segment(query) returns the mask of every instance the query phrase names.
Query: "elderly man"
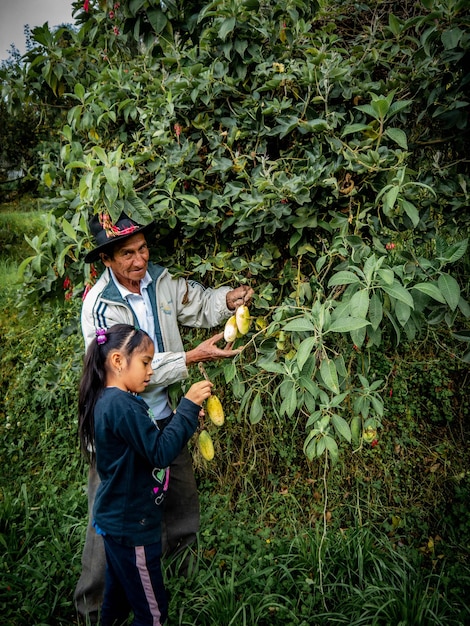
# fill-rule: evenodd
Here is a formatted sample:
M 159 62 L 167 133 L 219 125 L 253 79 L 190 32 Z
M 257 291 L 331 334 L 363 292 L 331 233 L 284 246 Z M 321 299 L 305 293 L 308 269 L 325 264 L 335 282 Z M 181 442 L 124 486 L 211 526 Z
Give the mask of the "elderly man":
M 188 377 L 188 368 L 191 364 L 232 357 L 239 353 L 228 344 L 223 348 L 217 345 L 224 333 L 217 334 L 185 353 L 179 330 L 179 324 L 196 328 L 210 328 L 219 325 L 229 317 L 238 306 L 250 303 L 253 293 L 250 287 L 207 289 L 196 282 L 172 278 L 167 269 L 149 262 L 149 251 L 146 237 L 153 225 L 142 226 L 131 220 L 123 213 L 114 225 L 106 214 L 94 215 L 89 224 L 97 246 L 86 255 L 85 262 L 91 263 L 100 259 L 107 268 L 86 296 L 83 304 L 81 321 L 86 347 L 94 339 L 96 328 L 108 328 L 117 323 L 133 324 L 145 330 L 153 339 L 155 346 L 155 356 L 152 365 L 154 372 L 152 380 L 143 395 L 162 429 L 171 418 L 173 412 L 168 399 L 168 385 Z M 189 452 L 186 448 L 170 468 L 170 487 L 165 501 L 162 535 L 164 555 L 176 554 L 193 542 L 199 527 L 199 500 Z M 90 518 L 82 560 L 82 573 L 76 588 L 74 597 L 78 613 L 89 623 L 96 623 L 104 589 L 105 557 L 102 539 L 92 528 Z M 99 479 L 93 466 L 89 475 L 88 495 L 90 516 Z

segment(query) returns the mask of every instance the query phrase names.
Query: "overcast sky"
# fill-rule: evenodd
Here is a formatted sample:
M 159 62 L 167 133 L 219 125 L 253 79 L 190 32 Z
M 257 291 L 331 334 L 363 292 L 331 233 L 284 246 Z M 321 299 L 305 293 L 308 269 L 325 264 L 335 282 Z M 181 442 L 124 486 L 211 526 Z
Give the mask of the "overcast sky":
M 72 0 L 0 0 L 0 61 L 8 58 L 9 54 L 10 44 L 14 44 L 22 54 L 26 53 L 24 30 L 26 23 L 32 29 L 37 26 L 41 26 L 47 21 L 50 28 L 66 23 L 73 23 L 72 14 Z

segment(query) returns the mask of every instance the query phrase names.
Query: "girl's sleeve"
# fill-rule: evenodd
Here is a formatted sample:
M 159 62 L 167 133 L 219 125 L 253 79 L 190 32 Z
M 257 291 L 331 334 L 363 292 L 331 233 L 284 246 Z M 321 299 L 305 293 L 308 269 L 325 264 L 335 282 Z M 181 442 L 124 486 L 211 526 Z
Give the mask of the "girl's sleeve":
M 139 413 L 134 411 L 132 417 L 128 411 L 121 422 L 120 434 L 136 451 L 147 459 L 152 466 L 163 468 L 169 466 L 179 454 L 196 430 L 198 423 L 198 418 L 200 407 L 184 397 L 180 403 L 171 421 L 163 430 L 159 430 L 150 417 L 144 402 Z

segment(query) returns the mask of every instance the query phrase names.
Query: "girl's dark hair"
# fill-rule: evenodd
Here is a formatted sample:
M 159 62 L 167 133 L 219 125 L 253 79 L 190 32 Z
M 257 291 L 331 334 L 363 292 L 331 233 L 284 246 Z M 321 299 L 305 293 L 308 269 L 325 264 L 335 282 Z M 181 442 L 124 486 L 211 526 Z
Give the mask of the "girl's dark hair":
M 133 352 L 146 342 L 151 342 L 149 335 L 144 331 L 127 324 L 117 324 L 108 329 L 100 329 L 96 331 L 97 337 L 89 346 L 85 356 L 82 375 L 79 387 L 78 408 L 78 426 L 80 445 L 82 452 L 91 463 L 94 459 L 94 410 L 96 402 L 106 384 L 106 362 L 108 355 L 111 351 L 119 350 L 129 362 Z

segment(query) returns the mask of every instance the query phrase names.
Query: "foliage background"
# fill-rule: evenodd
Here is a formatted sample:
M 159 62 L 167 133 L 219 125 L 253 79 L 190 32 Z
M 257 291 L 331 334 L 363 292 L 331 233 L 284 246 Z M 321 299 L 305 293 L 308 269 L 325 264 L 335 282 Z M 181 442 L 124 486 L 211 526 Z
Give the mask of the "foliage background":
M 2 67 L 2 149 L 11 162 L 11 137 L 19 139 L 28 119 L 28 142 L 17 141 L 18 164 L 28 172 L 25 184 L 41 198 L 40 210 L 22 218 L 16 204 L 8 206 L 1 232 L 7 272 L 18 257 L 17 238 L 24 222 L 29 249 L 18 267 L 20 285 L 6 291 L 2 331 L 2 464 L 2 528 L 7 586 L 0 601 L 13 623 L 68 623 L 86 517 L 85 474 L 75 443 L 75 396 L 82 350 L 78 321 L 80 298 L 97 271 L 80 261 L 91 244 L 86 225 L 91 213 L 106 209 L 114 219 L 123 209 L 142 223 L 154 218 L 158 226 L 152 254 L 175 273 L 213 285 L 248 281 L 256 289 L 252 327 L 240 359 L 210 369 L 226 408 L 228 425 L 214 434 L 217 463 L 206 465 L 193 450 L 205 508 L 200 559 L 179 623 L 202 623 L 229 606 L 226 623 L 301 623 L 306 615 L 318 614 L 318 623 L 395 623 L 426 623 L 432 610 L 437 623 L 464 623 L 468 614 L 469 487 L 468 440 L 468 138 L 469 30 L 465 2 L 343 2 L 324 6 L 300 0 L 165 4 L 144 0 L 117 3 L 91 2 L 88 12 L 75 1 L 78 29 L 35 29 L 34 44 L 22 60 Z M 357 580 L 358 554 L 384 558 L 379 577 Z M 266 606 L 255 593 L 246 600 L 234 581 L 241 577 L 266 594 Z M 392 592 L 407 599 L 392 616 L 383 613 Z M 190 330 L 184 334 L 188 347 L 206 335 Z M 270 576 L 282 581 L 277 597 L 271 596 Z M 409 595 L 408 574 L 423 600 Z M 183 584 L 171 581 L 184 597 Z M 340 591 L 350 589 L 346 604 Z

